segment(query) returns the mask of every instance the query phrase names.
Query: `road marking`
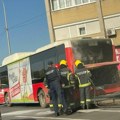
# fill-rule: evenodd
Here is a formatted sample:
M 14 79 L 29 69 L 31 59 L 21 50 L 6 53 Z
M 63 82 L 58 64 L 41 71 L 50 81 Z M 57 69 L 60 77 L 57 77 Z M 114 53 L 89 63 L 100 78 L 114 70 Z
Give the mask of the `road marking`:
M 118 112 L 119 114 L 120 110 L 100 110 L 100 112 Z
M 101 111 L 101 109 L 86 109 L 84 110 L 78 110 L 77 112 L 89 113 L 92 112 Z
M 36 113 L 36 115 L 43 115 L 54 114 L 54 111 L 43 111 Z
M 36 112 L 40 110 L 23 110 L 21 111 L 16 111 L 7 113 L 3 113 L 2 116 L 6 116 L 15 115 L 26 114 L 24 113 Z
M 96 111 L 103 112 L 118 112 L 119 114 L 120 110 L 110 110 L 98 109 L 86 109 L 84 110 L 78 110 L 77 112 L 87 113 L 94 112 L 98 112 Z
M 37 117 L 31 116 L 33 117 L 29 116 L 18 116 L 16 117 L 23 118 L 30 118 L 28 117 L 35 119 L 39 119 L 52 120 L 56 119 L 57 120 L 91 120 L 89 119 L 79 119 L 67 118 L 62 118 L 56 117 L 58 118 L 54 117 Z

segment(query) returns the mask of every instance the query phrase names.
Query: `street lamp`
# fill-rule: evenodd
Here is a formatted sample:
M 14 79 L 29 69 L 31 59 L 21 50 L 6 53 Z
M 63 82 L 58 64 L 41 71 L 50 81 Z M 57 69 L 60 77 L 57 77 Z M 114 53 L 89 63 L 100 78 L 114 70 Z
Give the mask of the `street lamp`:
M 7 38 L 7 41 L 9 54 L 10 56 L 11 52 L 10 40 L 8 28 L 7 18 L 6 13 L 5 4 L 4 6 L 4 2 L 5 1 L 1 0 L 3 8 L 4 14 L 5 25 L 5 29 Z

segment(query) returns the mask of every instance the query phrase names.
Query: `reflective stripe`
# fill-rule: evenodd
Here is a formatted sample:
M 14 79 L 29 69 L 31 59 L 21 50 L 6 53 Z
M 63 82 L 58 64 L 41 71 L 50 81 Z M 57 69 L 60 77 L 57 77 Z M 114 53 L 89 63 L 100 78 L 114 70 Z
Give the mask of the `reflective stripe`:
M 49 107 L 53 107 L 53 104 L 49 104 Z
M 79 87 L 86 87 L 90 85 L 92 84 L 90 82 L 83 84 L 81 84 L 80 79 L 77 75 L 75 75 L 78 79 L 79 83 Z
M 62 104 L 58 104 L 58 107 L 63 107 L 63 105 Z
M 79 87 L 86 87 L 91 85 L 90 81 L 89 83 L 83 84 L 79 84 Z
M 73 73 L 68 73 L 67 76 L 67 78 L 69 85 L 64 87 L 65 88 L 74 87 L 73 83 L 74 85 L 75 82 L 74 81 L 70 81 L 70 75 Z M 71 86 L 71 84 L 72 84 L 72 85 Z
M 74 85 L 71 85 L 62 87 L 63 88 L 67 88 L 74 87 Z
M 90 73 L 89 69 L 88 71 L 87 69 L 87 73 Z
M 80 79 L 76 74 L 75 77 L 77 77 L 79 84 L 80 85 L 81 84 Z
M 62 104 L 58 104 L 58 107 L 63 107 L 63 105 Z M 52 108 L 53 106 L 53 104 L 49 104 L 49 107 Z
M 69 83 L 73 84 L 76 82 L 72 81 Z
M 86 102 L 84 101 L 80 101 L 81 104 L 84 104 Z
M 90 102 L 92 100 L 90 99 L 86 99 L 86 102 Z
M 49 70 L 51 71 L 46 72 L 46 75 L 48 75 L 54 72 L 54 70 Z
M 78 80 L 80 86 L 81 83 L 80 80 L 78 76 L 78 75 L 75 74 L 75 76 Z
M 68 73 L 67 75 L 67 79 L 69 82 L 69 77 L 71 74 L 72 73 Z

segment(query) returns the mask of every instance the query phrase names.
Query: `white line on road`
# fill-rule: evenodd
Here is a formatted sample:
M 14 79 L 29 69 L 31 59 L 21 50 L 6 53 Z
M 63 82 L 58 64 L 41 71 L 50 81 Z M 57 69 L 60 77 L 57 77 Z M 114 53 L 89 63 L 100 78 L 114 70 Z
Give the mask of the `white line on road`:
M 39 111 L 40 110 L 23 110 L 21 111 L 16 111 L 7 113 L 3 113 L 2 116 L 7 116 L 14 115 L 18 115 L 27 113 Z
M 57 120 L 91 120 L 89 119 L 79 119 L 67 118 L 60 118 L 56 117 L 58 118 L 54 117 L 36 117 L 32 116 L 34 117 L 26 116 L 18 116 L 16 117 L 23 118 L 30 118 L 28 117 L 35 119 L 39 119 L 52 120 L 56 119 Z
M 53 114 L 55 112 L 53 111 L 44 111 L 36 113 L 36 115 L 44 115 Z
M 100 112 L 118 112 L 119 114 L 120 110 L 100 110 Z
M 78 110 L 77 112 L 89 113 L 92 112 L 101 111 L 101 109 L 86 109 L 84 110 Z
M 79 110 L 76 112 L 87 113 L 100 111 L 98 112 L 118 112 L 119 114 L 120 110 L 110 110 L 98 109 L 87 109 L 89 110 L 86 109 L 84 110 Z

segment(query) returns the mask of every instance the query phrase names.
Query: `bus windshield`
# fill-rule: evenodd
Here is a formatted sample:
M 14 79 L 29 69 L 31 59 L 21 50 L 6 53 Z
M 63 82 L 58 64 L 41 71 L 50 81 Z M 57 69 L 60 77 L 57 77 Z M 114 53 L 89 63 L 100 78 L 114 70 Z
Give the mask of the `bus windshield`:
M 86 64 L 98 63 L 103 62 L 113 61 L 113 56 L 112 43 L 110 39 L 105 40 L 103 39 L 104 40 L 100 39 L 80 39 L 82 40 L 71 41 L 74 55 L 75 59 L 79 59 L 85 63 Z

